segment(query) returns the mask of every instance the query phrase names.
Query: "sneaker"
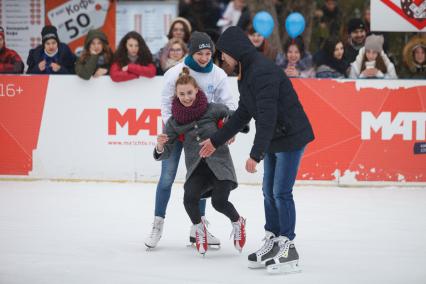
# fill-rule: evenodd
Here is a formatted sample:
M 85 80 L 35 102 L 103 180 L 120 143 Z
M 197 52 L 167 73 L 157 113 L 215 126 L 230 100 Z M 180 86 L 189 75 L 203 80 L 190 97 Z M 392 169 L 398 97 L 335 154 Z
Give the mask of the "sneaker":
M 203 255 L 205 254 L 208 248 L 208 239 L 206 227 L 204 223 L 202 222 L 201 222 L 195 225 L 196 244 L 196 247 L 199 253 Z
M 202 223 L 204 223 L 206 227 L 207 238 L 208 240 L 208 245 L 220 246 L 220 239 L 219 239 L 212 234 L 210 232 L 207 228 L 209 225 L 209 223 L 205 217 L 206 216 L 202 216 L 201 218 Z M 190 234 L 190 238 L 189 239 L 191 244 L 197 243 L 196 242 L 196 238 L 195 234 L 196 230 L 196 225 L 192 225 L 194 226 L 191 226 Z
M 151 233 L 150 234 L 145 240 L 145 245 L 149 248 L 155 248 L 160 240 L 162 235 L 164 222 L 164 218 L 157 216 L 155 216 Z
M 246 233 L 245 226 L 246 220 L 242 217 L 240 216 L 239 220 L 235 222 L 232 222 L 233 229 L 231 233 L 231 238 L 233 235 L 234 243 L 234 247 L 240 252 L 241 252 L 243 247 L 244 247 L 246 240 Z
M 267 231 L 265 231 L 265 237 L 261 240 L 265 242 L 264 243 L 260 249 L 253 253 L 248 256 L 248 267 L 251 268 L 264 268 L 265 266 L 265 262 L 270 259 L 274 257 L 279 251 L 279 248 L 278 243 L 274 242 L 275 236 L 276 235 L 271 232 Z
M 275 241 L 279 247 L 279 251 L 273 258 L 266 261 L 266 268 L 269 273 L 286 273 L 284 274 L 291 273 L 300 272 L 301 270 L 298 263 L 299 261 L 299 256 L 295 247 L 294 243 L 286 237 L 282 236 L 275 239 Z

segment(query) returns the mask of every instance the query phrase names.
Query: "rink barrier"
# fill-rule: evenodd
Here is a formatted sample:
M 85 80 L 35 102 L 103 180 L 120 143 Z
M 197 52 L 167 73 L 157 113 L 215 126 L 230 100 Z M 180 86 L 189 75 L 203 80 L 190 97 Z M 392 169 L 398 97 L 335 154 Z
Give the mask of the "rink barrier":
M 23 179 L 75 181 L 157 182 L 160 174 L 160 163 L 153 160 L 152 153 L 157 134 L 161 131 L 160 95 L 163 84 L 163 77 L 148 79 L 143 78 L 123 83 L 113 83 L 108 76 L 86 82 L 75 76 L 2 76 L 0 81 L 0 179 Z M 314 129 L 316 140 L 307 147 L 298 176 L 298 184 L 329 184 L 345 186 L 394 185 L 422 186 L 426 184 L 426 154 L 414 153 L 415 143 L 420 151 L 425 150 L 426 92 L 426 80 L 367 80 L 291 79 Z M 240 184 L 257 185 L 261 182 L 263 170 L 260 163 L 257 174 L 247 174 L 244 167 L 254 136 L 254 130 L 246 135 L 240 134 L 230 147 Z M 237 78 L 228 78 L 236 105 L 238 98 Z M 183 182 L 185 175 L 184 164 L 182 159 L 176 181 Z M 251 129 L 256 129 L 252 122 Z

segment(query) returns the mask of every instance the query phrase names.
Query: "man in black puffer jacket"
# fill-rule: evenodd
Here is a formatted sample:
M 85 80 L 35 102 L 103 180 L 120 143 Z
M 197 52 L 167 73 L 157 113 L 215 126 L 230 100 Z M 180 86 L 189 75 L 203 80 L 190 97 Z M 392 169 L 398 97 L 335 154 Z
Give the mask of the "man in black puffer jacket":
M 259 162 L 264 159 L 264 168 L 263 191 L 264 196 L 266 241 L 262 248 L 249 256 L 249 267 L 266 267 L 271 272 L 294 270 L 298 269 L 298 255 L 293 242 L 295 235 L 295 209 L 292 192 L 300 161 L 306 145 L 314 139 L 313 130 L 294 89 L 290 81 L 283 71 L 271 61 L 258 52 L 241 29 L 237 27 L 230 27 L 220 37 L 216 47 L 222 52 L 223 60 L 231 66 L 240 66 L 240 77 L 238 83 L 240 95 L 238 108 L 228 122 L 209 139 L 202 142 L 203 147 L 200 151 L 200 156 L 205 157 L 210 156 L 216 148 L 225 143 L 253 118 L 255 119 L 256 131 L 254 142 L 246 166 L 246 171 L 254 173 Z

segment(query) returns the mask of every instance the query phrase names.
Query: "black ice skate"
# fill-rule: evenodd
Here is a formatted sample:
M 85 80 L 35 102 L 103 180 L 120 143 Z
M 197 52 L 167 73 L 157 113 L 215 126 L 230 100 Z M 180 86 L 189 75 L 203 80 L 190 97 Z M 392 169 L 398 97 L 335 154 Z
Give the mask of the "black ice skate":
M 301 270 L 299 266 L 299 256 L 295 247 L 294 242 L 283 236 L 281 236 L 275 239 L 275 243 L 278 243 L 279 251 L 276 256 L 266 262 L 266 268 L 269 273 L 285 273 L 283 274 L 300 272 Z
M 258 268 L 264 268 L 265 266 L 265 262 L 270 259 L 274 257 L 279 251 L 279 247 L 277 242 L 274 242 L 275 236 L 272 232 L 266 231 L 265 236 L 262 241 L 264 241 L 264 243 L 261 248 L 254 253 L 250 254 L 248 257 L 248 267 L 253 269 Z

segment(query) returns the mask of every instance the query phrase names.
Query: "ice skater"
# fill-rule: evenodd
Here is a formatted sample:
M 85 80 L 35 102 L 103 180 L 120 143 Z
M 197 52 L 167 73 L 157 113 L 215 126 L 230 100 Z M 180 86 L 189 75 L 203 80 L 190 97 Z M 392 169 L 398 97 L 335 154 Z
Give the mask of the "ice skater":
M 228 122 L 208 139 L 202 142 L 203 147 L 199 153 L 201 157 L 208 157 L 213 154 L 231 137 L 235 135 L 242 126 L 254 118 L 256 125 L 256 133 L 249 157 L 246 162 L 246 170 L 251 173 L 256 172 L 256 167 L 259 162 L 264 159 L 264 168 L 263 187 L 265 218 L 265 242 L 261 248 L 248 256 L 249 268 L 266 267 L 269 272 L 291 272 L 299 270 L 298 265 L 299 256 L 294 245 L 296 213 L 292 192 L 300 161 L 306 145 L 314 139 L 313 130 L 294 89 L 290 81 L 283 71 L 271 61 L 258 52 L 241 29 L 236 27 L 230 27 L 221 36 L 216 47 L 222 51 L 222 58 L 231 67 L 240 66 L 240 73 L 238 85 L 240 93 L 239 106 Z
M 183 67 L 188 67 L 191 75 L 197 82 L 200 88 L 204 92 L 208 102 L 222 103 L 229 107 L 231 110 L 235 110 L 232 96 L 230 92 L 227 75 L 224 71 L 213 63 L 212 56 L 214 52 L 214 44 L 210 37 L 205 33 L 199 32 L 194 32 L 191 36 L 189 43 L 189 53 L 182 62 L 169 69 L 164 76 L 164 87 L 162 92 L 161 107 L 161 111 L 163 122 L 166 125 L 171 115 L 171 108 L 175 90 L 175 84 Z M 155 215 L 151 232 L 145 240 L 145 245 L 149 248 L 155 248 L 160 240 L 162 235 L 164 225 L 167 206 L 170 198 L 172 186 L 176 175 L 182 150 L 182 143 L 177 140 L 173 150 L 170 154 L 170 158 L 162 161 L 160 178 L 156 189 L 155 206 Z M 208 224 L 205 214 L 206 203 L 204 199 L 200 201 L 200 211 L 203 223 Z M 207 230 L 209 245 L 220 245 L 220 240 Z M 195 232 L 192 227 L 189 238 L 190 242 L 195 243 Z
M 237 188 L 237 179 L 229 149 L 226 144 L 217 148 L 214 154 L 208 158 L 200 158 L 199 153 L 201 147 L 199 143 L 217 131 L 219 121 L 230 115 L 229 109 L 224 104 L 208 103 L 205 95 L 193 77 L 189 75 L 189 69 L 184 66 L 175 86 L 176 93 L 171 106 L 172 116 L 168 121 L 165 128 L 165 134 L 159 134 L 157 138 L 157 144 L 154 151 L 154 157 L 157 161 L 169 158 L 177 141 L 183 140 L 183 146 L 187 171 L 184 187 L 184 205 L 193 225 L 195 233 L 196 245 L 198 252 L 204 255 L 208 248 L 209 241 L 205 223 L 202 221 L 199 206 L 201 198 L 211 197 L 212 206 L 219 212 L 227 216 L 232 224 L 232 234 L 235 248 L 241 252 L 246 240 L 245 227 L 245 219 L 239 215 L 232 203 L 228 201 L 231 190 Z

